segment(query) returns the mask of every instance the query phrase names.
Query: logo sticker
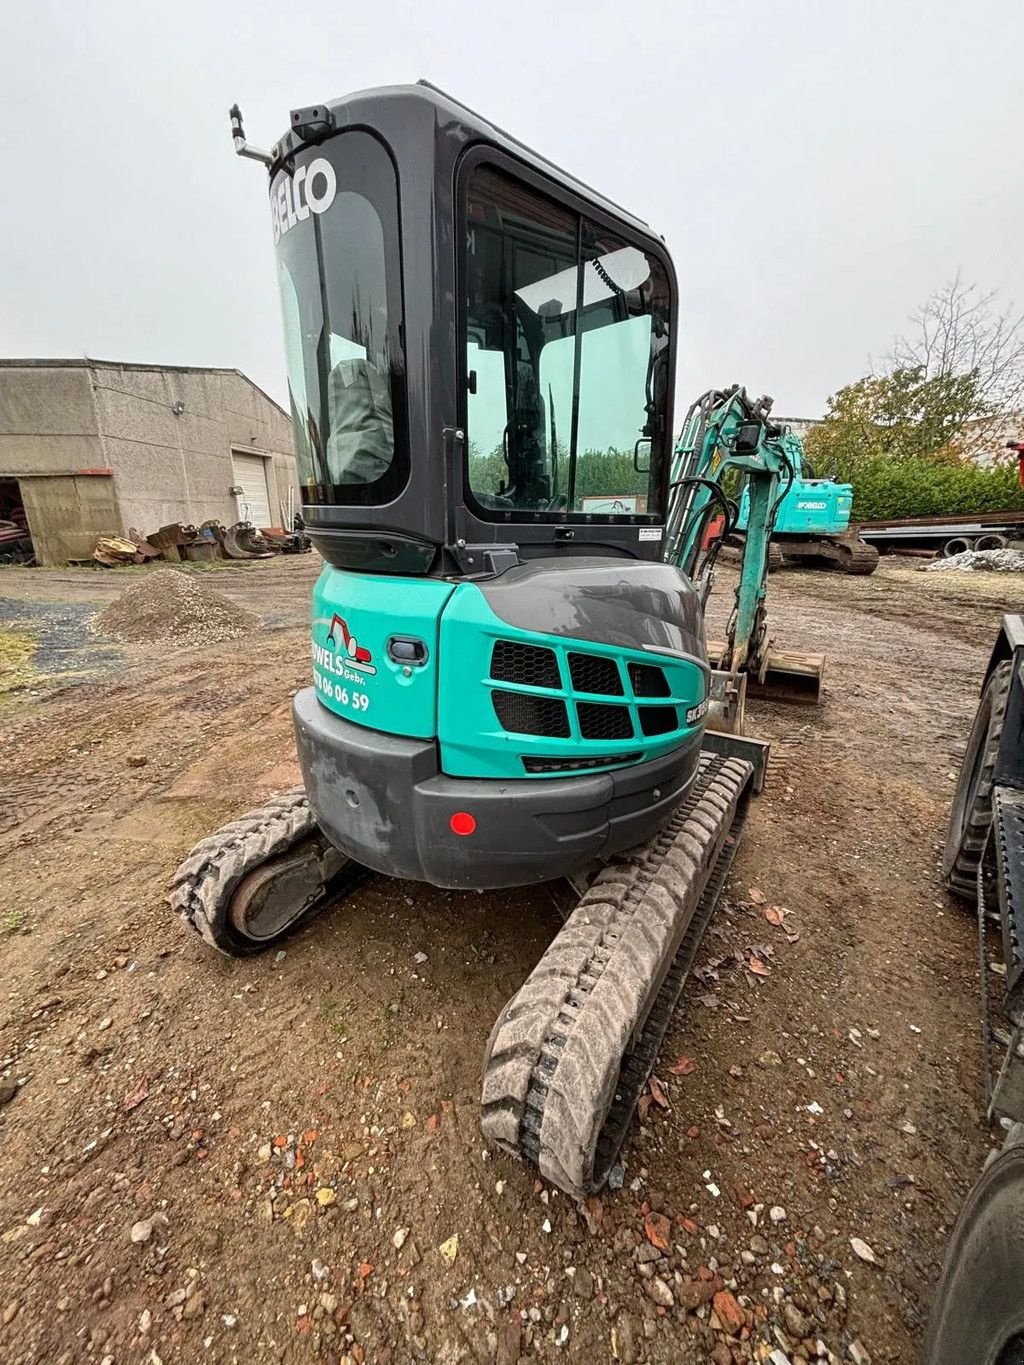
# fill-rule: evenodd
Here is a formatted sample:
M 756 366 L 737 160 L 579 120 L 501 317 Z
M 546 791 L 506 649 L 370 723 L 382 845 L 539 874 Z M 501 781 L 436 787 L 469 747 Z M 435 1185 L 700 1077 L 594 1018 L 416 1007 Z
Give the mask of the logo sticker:
M 345 665 L 359 672 L 372 675 L 377 672 L 373 665 L 371 652 L 359 644 L 355 636 L 351 633 L 345 619 L 335 612 L 332 617 L 325 642 L 339 649 L 337 635 L 340 630 L 341 644 L 339 652 L 343 650 L 345 657 L 343 661 Z
M 298 168 L 293 177 L 283 174 L 276 188 L 270 196 L 274 243 L 278 243 L 283 235 L 299 222 L 307 219 L 311 213 L 322 214 L 330 208 L 334 201 L 337 187 L 335 171 L 330 162 L 323 158 L 317 158 Z
M 709 702 L 707 698 L 699 704 L 687 710 L 685 719 L 687 724 L 694 724 L 705 716 L 708 710 Z

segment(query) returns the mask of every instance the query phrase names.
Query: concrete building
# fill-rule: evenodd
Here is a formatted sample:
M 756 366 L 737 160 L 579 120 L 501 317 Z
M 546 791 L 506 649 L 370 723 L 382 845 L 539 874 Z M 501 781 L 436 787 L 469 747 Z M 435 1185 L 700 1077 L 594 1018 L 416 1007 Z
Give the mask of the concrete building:
M 1024 442 L 1024 410 L 968 421 L 959 442 L 968 458 L 984 469 L 1006 464 L 1016 464 L 1017 456 L 1007 448 L 1009 442 Z
M 280 525 L 291 484 L 296 510 L 300 504 L 290 418 L 282 408 L 238 370 L 164 366 L 85 360 L 0 360 L 0 518 L 23 505 L 39 564 L 89 559 L 99 534 L 123 534 L 131 527 L 145 534 L 171 522 L 198 524 L 213 517 L 229 525 L 245 518 L 258 526 Z
M 819 425 L 822 419 L 818 418 L 807 418 L 776 416 L 772 413 L 772 420 L 780 424 L 788 426 L 794 435 L 802 438 L 808 434 L 815 426 Z

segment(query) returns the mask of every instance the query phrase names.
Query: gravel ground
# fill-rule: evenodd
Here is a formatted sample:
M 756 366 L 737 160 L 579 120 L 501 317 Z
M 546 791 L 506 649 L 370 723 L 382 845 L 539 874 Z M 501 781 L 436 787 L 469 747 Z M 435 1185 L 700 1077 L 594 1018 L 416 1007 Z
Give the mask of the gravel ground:
M 171 919 L 164 897 L 172 868 L 202 834 L 294 781 L 288 695 L 308 680 L 304 621 L 314 565 L 309 559 L 224 570 L 215 587 L 282 628 L 201 650 L 127 651 L 113 676 L 8 705 L 0 714 L 8 754 L 0 825 L 0 1358 L 5 1362 L 468 1361 L 581 1358 L 660 1362 L 914 1361 L 949 1226 L 984 1157 L 973 923 L 939 888 L 937 861 L 954 769 L 1001 610 L 1024 608 L 1024 589 L 1003 575 L 931 575 L 885 565 L 869 580 L 790 572 L 772 576 L 770 599 L 778 643 L 828 653 L 825 699 L 816 710 L 753 705 L 748 728 L 773 740 L 769 787 L 755 806 L 725 901 L 663 1050 L 656 1089 L 625 1145 L 625 1184 L 579 1210 L 525 1168 L 483 1149 L 477 1114 L 480 1056 L 492 1021 L 558 930 L 559 916 L 545 889 L 468 896 L 375 878 L 268 957 L 236 963 L 210 953 Z M 0 592 L 41 612 L 101 601 L 111 576 L 1 570 Z M 710 629 L 728 607 L 729 576 L 723 573 Z
M 196 575 L 170 568 L 153 570 L 127 587 L 122 593 L 96 615 L 94 625 L 97 633 L 125 643 L 171 644 L 181 647 L 201 647 L 242 637 L 261 626 L 260 616 L 233 601 Z

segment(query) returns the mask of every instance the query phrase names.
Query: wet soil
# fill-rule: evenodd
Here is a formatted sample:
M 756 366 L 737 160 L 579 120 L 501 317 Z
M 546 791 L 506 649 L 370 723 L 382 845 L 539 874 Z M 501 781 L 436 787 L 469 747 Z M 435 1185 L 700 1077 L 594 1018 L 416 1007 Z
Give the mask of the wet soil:
M 558 930 L 560 916 L 545 889 L 462 895 L 376 878 L 268 956 L 238 962 L 215 956 L 170 917 L 167 879 L 195 839 L 294 781 L 289 696 L 308 681 L 305 621 L 313 557 L 220 570 L 214 587 L 261 614 L 270 628 L 247 639 L 193 650 L 124 648 L 94 678 L 20 697 L 0 712 L 5 761 L 0 796 L 0 1075 L 19 1087 L 0 1109 L 0 1358 L 5 1362 L 193 1362 L 610 1359 L 668 1362 L 762 1359 L 783 1340 L 791 1361 L 862 1344 L 876 1363 L 914 1361 L 950 1223 L 984 1156 L 974 923 L 940 887 L 938 859 L 956 762 L 1002 610 L 1024 610 L 1024 586 L 1006 577 L 931 575 L 885 565 L 870 580 L 785 572 L 771 579 L 772 632 L 781 645 L 828 654 L 824 702 L 814 710 L 752 703 L 747 728 L 773 741 L 768 787 L 756 803 L 723 906 L 704 947 L 702 977 L 683 999 L 658 1065 L 669 1108 L 653 1104 L 626 1141 L 624 1186 L 582 1212 L 523 1167 L 484 1150 L 477 1117 L 480 1058 L 492 1021 Z M 66 616 L 69 643 L 122 575 L 5 569 L 0 578 L 12 615 Z M 731 1338 L 692 1285 L 727 1282 L 752 1316 Z M 647 1213 L 664 1213 L 672 1231 L 663 1259 L 648 1261 Z M 724 574 L 709 626 L 721 626 L 730 584 Z M 873 1248 L 875 1265 L 853 1254 L 851 1236 Z

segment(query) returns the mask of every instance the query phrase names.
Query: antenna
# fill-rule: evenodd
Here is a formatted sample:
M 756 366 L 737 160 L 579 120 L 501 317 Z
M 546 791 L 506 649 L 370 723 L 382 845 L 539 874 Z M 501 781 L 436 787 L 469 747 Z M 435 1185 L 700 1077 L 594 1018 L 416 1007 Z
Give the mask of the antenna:
M 246 141 L 240 108 L 236 103 L 229 111 L 235 152 L 239 156 L 259 161 L 269 166 L 272 162 L 271 154 L 264 150 L 253 146 Z

